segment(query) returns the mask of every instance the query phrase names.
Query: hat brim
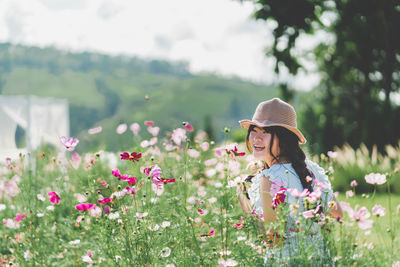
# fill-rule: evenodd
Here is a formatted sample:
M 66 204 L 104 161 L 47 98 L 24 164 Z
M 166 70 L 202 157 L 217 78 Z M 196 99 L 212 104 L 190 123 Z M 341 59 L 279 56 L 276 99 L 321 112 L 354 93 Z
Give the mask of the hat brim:
M 301 144 L 305 144 L 307 140 L 305 138 L 301 132 L 298 129 L 285 124 L 274 123 L 270 123 L 264 124 L 249 120 L 241 120 L 239 122 L 242 128 L 247 129 L 252 125 L 254 125 L 261 128 L 275 126 L 280 126 L 285 128 L 294 133 L 299 139 L 299 143 Z

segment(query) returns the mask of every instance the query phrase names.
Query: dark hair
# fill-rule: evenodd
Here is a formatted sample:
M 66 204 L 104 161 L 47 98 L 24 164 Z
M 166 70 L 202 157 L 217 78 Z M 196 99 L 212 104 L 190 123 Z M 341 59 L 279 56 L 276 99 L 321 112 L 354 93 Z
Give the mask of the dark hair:
M 308 189 L 311 193 L 313 190 L 312 181 L 315 177 L 311 170 L 308 169 L 305 162 L 306 157 L 304 151 L 300 148 L 299 143 L 299 138 L 294 133 L 283 127 L 279 126 L 271 126 L 262 128 L 265 132 L 271 134 L 271 140 L 269 148 L 271 154 L 275 161 L 279 163 L 282 158 L 289 160 L 292 164 L 292 166 L 298 176 L 303 187 L 303 189 Z M 280 155 L 273 155 L 272 150 L 275 135 L 279 140 Z M 254 129 L 255 125 L 251 125 L 248 130 L 246 141 L 246 146 L 248 150 L 252 153 L 252 149 L 249 142 L 249 138 L 250 132 Z M 313 179 L 306 179 L 308 175 Z M 266 162 L 266 167 L 269 168 L 270 167 Z

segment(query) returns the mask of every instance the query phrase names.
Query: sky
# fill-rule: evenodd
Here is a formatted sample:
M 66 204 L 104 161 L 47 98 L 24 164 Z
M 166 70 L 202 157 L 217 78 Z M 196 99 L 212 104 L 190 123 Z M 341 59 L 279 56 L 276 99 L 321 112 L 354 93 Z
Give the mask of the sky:
M 225 77 L 236 76 L 255 82 L 269 84 L 286 80 L 293 89 L 310 90 L 319 83 L 320 76 L 316 71 L 312 59 L 305 61 L 307 71 L 301 71 L 297 78 L 283 73 L 278 77 L 274 72 L 274 59 L 265 56 L 265 49 L 272 44 L 272 30 L 275 26 L 274 22 L 256 21 L 251 17 L 256 7 L 250 2 L 242 3 L 236 0 L 67 0 L 0 0 L 0 42 L 7 42 L 44 47 L 51 46 L 70 51 L 90 51 L 113 55 L 125 55 L 151 59 L 162 59 L 188 62 L 190 70 L 195 73 L 204 72 L 212 72 Z M 296 45 L 300 54 L 318 44 L 319 37 L 302 36 Z

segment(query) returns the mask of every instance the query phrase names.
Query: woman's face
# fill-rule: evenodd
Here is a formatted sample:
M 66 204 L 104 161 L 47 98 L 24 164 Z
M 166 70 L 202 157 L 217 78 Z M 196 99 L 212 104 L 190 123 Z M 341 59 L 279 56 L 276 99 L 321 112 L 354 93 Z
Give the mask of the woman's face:
M 272 155 L 270 153 L 270 144 L 272 136 L 270 133 L 266 133 L 263 129 L 258 127 L 254 127 L 251 131 L 249 135 L 249 141 L 250 145 L 253 150 L 254 159 L 263 160 L 268 163 L 273 159 Z M 279 153 L 279 141 L 276 135 L 275 135 L 274 139 L 274 143 L 272 148 L 272 152 L 276 157 Z

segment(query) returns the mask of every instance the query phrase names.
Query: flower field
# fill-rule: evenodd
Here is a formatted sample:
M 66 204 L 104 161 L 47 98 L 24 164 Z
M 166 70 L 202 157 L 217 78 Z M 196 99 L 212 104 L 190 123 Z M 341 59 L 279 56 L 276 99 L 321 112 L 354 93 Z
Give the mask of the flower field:
M 84 153 L 73 152 L 79 145 L 78 139 L 62 137 L 59 141 L 65 145 L 65 151 L 59 152 L 45 147 L 31 154 L 21 155 L 19 159 L 4 161 L 0 169 L 0 217 L 3 223 L 0 227 L 0 266 L 263 266 L 266 251 L 280 245 L 269 240 L 268 236 L 260 235 L 259 224 L 262 214 L 244 215 L 238 204 L 236 185 L 243 182 L 248 175 L 257 173 L 261 165 L 245 152 L 244 144 L 232 144 L 227 141 L 219 145 L 208 141 L 204 132 L 198 131 L 196 135 L 188 122 L 163 137 L 158 136 L 160 129 L 148 120 L 142 130 L 138 123 L 130 126 L 135 141 L 129 151 Z M 300 214 L 299 225 L 308 225 L 311 220 L 318 219 L 326 245 L 332 255 L 334 264 L 338 266 L 400 266 L 400 241 L 399 237 L 400 209 L 400 196 L 390 193 L 390 186 L 398 170 L 385 173 L 369 173 L 348 185 L 350 191 L 337 193 L 345 214 L 343 219 L 332 218 L 319 214 L 317 208 Z M 273 224 L 276 229 L 285 229 L 285 214 L 291 211 L 282 202 L 277 202 L 277 212 L 281 212 L 283 219 Z M 313 251 L 306 250 L 295 262 L 310 266 L 313 261 Z M 326 168 L 337 165 L 336 155 L 331 154 L 319 163 Z M 375 189 L 369 193 L 357 194 L 361 179 Z M 119 125 L 116 137 L 127 130 L 127 125 Z M 90 129 L 88 134 L 98 134 L 102 128 Z M 287 194 L 300 196 L 300 192 L 288 190 Z M 147 139 L 140 138 L 140 130 L 148 135 Z M 330 178 L 334 177 L 334 169 L 330 169 Z M 276 194 L 283 194 L 280 188 Z M 335 187 L 335 179 L 330 180 Z

